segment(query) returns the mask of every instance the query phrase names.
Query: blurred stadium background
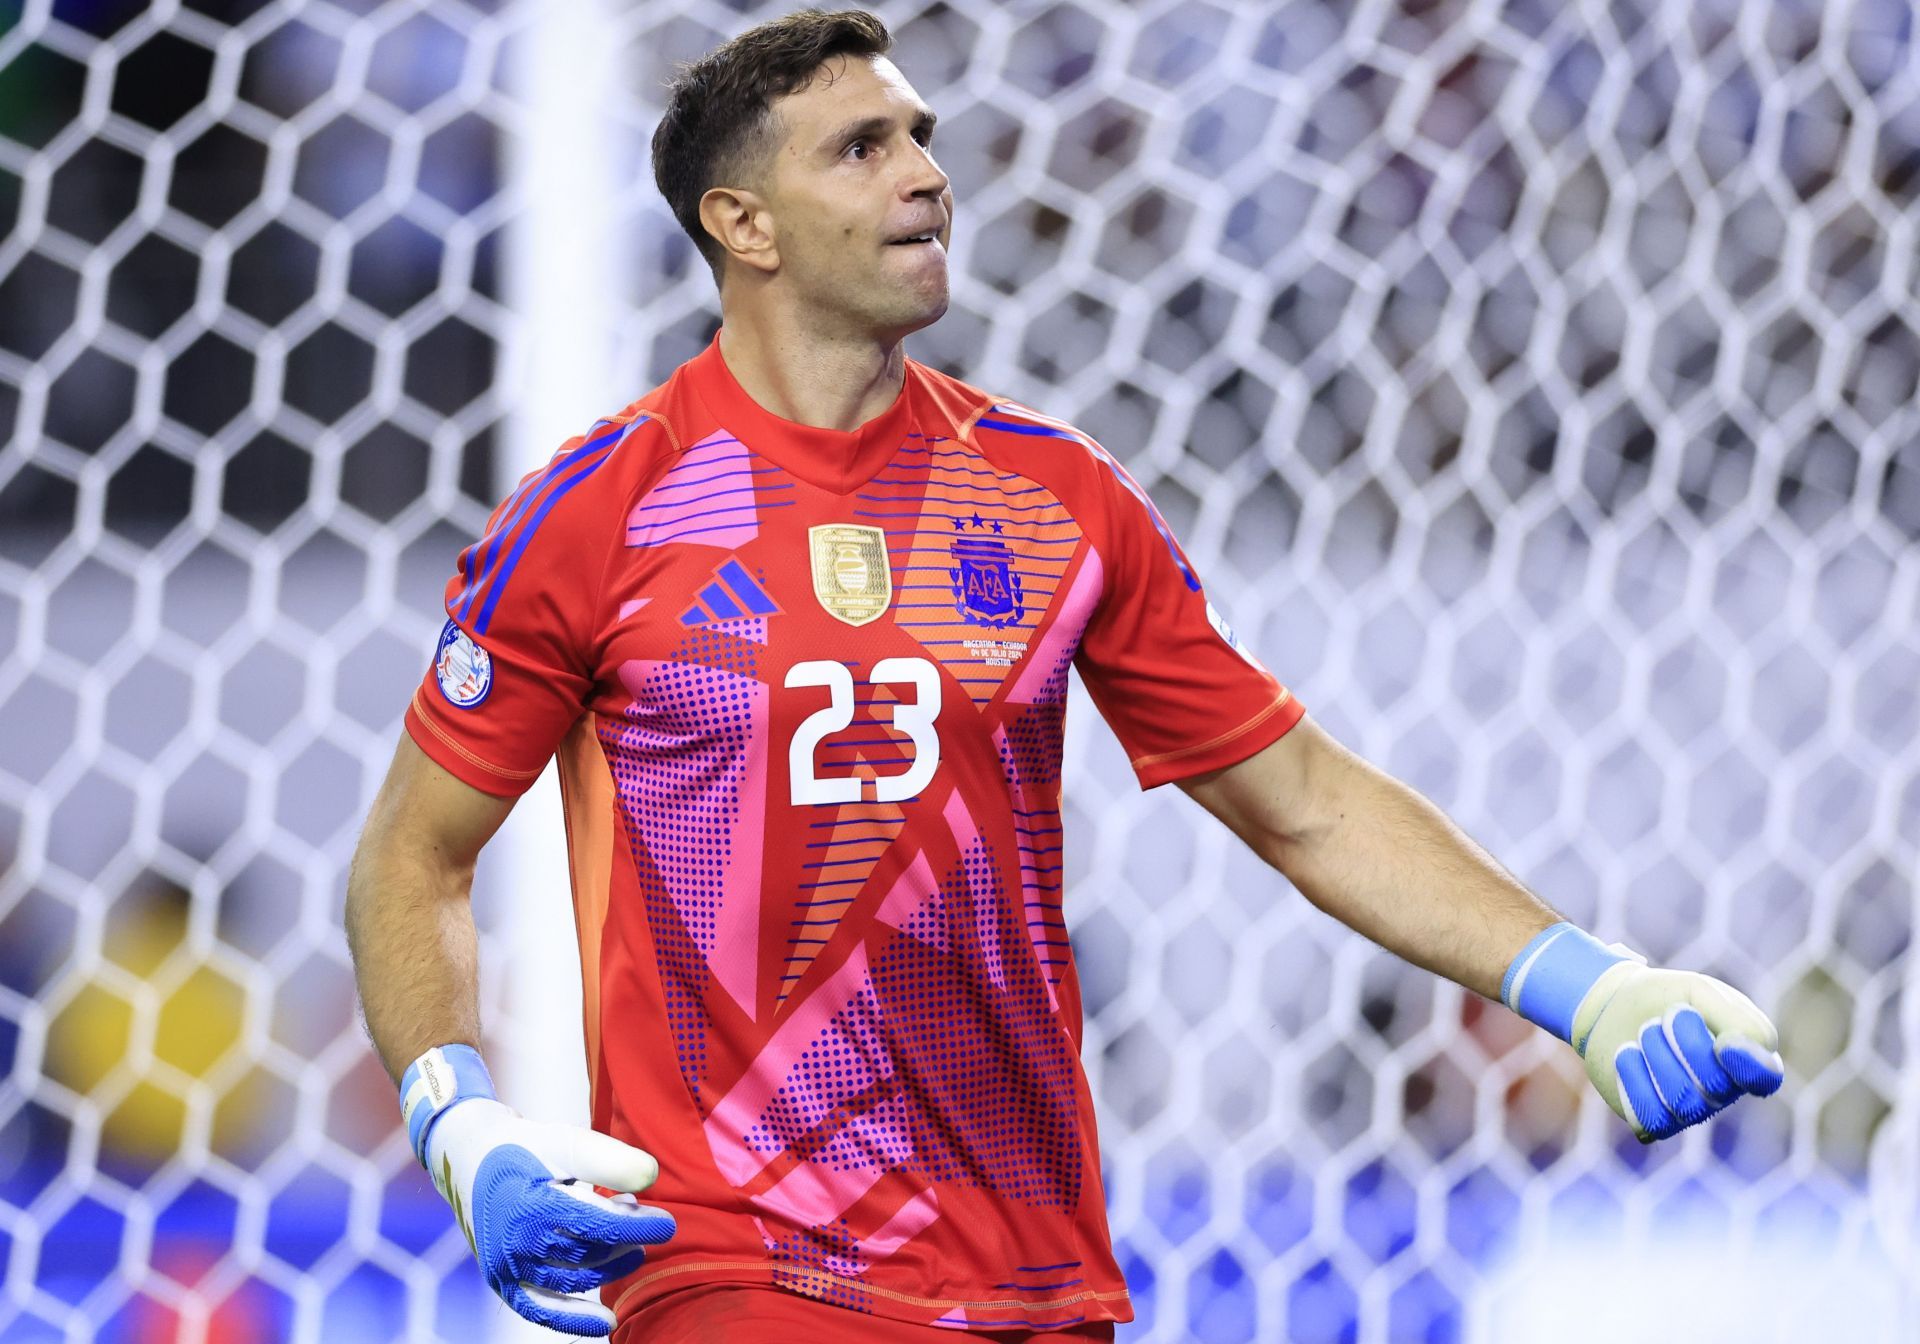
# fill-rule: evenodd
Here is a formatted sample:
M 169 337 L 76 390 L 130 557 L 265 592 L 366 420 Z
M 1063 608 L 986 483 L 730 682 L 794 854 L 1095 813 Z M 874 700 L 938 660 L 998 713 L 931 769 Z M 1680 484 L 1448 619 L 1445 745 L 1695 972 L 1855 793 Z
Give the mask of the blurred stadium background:
M 1141 796 L 1084 699 L 1071 740 L 1069 891 L 1117 1235 L 1141 1316 L 1122 1341 L 1609 1341 L 1652 1327 L 1701 1339 L 1913 1340 L 1920 1331 L 1920 985 L 1910 947 L 1920 826 L 1920 219 L 1920 67 L 1904 0 L 916 3 L 881 3 L 901 65 L 942 114 L 939 151 L 959 194 L 954 310 L 911 345 L 918 357 L 1085 425 L 1149 484 L 1240 631 L 1340 737 L 1429 794 L 1573 920 L 1743 986 L 1783 1024 L 1786 1091 L 1648 1151 L 1602 1109 L 1564 1047 L 1322 918 L 1173 790 Z M 703 345 L 716 319 L 707 274 L 653 192 L 644 149 L 671 66 L 784 5 L 506 0 L 0 0 L 0 1341 L 520 1339 L 405 1145 L 391 1089 L 359 1031 L 339 920 L 346 860 L 437 630 L 441 583 L 508 480 Z M 572 954 L 547 797 L 480 870 L 488 1019 L 510 1099 L 530 1111 L 573 1104 L 573 1052 L 527 1048 L 578 1024 L 544 956 Z

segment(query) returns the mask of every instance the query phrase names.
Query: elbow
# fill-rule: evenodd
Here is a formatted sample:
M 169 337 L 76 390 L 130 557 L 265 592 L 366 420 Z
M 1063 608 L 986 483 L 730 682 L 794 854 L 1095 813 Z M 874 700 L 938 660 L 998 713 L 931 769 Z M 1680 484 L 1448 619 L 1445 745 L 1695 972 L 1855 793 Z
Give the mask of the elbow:
M 1364 810 L 1365 786 L 1373 769 L 1314 725 L 1300 725 L 1311 730 L 1304 736 L 1294 766 L 1271 804 L 1262 810 L 1251 842 L 1266 861 L 1298 884 L 1299 876 L 1321 866 L 1349 833 L 1353 820 Z
M 475 872 L 477 855 L 448 843 L 445 839 L 395 822 L 376 809 L 361 837 L 350 864 L 346 886 L 344 918 L 350 946 L 354 943 L 357 929 L 364 928 L 380 909 L 397 903 L 469 893 Z
M 1310 869 L 1318 856 L 1326 852 L 1330 837 L 1336 832 L 1340 817 L 1295 817 L 1266 825 L 1253 839 L 1253 847 L 1267 863 L 1297 883 L 1298 876 Z
M 1354 771 L 1366 767 L 1309 718 L 1303 718 L 1284 736 L 1246 761 L 1186 782 L 1182 785 L 1267 863 L 1292 879 L 1303 865 L 1310 865 L 1342 828 L 1350 811 Z

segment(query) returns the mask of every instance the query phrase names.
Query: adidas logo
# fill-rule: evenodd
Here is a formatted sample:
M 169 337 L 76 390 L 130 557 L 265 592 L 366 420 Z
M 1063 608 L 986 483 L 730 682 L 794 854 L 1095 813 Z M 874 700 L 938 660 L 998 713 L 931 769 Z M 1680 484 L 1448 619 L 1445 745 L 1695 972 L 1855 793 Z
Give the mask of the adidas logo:
M 693 627 L 715 621 L 751 616 L 765 616 L 779 613 L 778 606 L 735 558 L 731 558 L 715 571 L 715 581 L 700 591 L 695 602 L 679 616 L 682 626 Z

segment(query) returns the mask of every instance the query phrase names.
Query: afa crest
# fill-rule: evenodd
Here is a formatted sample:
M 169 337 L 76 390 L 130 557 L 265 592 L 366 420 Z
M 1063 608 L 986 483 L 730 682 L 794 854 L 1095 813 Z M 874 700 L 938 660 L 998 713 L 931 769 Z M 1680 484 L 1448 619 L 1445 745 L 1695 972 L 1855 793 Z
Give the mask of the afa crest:
M 996 629 L 1018 625 L 1026 614 L 1021 576 L 1012 569 L 1014 556 L 1005 541 L 983 537 L 959 537 L 950 543 L 950 555 L 955 565 L 949 570 L 956 607 L 963 621 Z

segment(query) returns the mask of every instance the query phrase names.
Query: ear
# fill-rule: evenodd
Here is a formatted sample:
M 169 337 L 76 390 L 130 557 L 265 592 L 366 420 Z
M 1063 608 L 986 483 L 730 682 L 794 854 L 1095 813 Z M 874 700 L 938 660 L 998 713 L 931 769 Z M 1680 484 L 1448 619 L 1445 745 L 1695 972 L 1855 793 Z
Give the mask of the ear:
M 701 199 L 699 212 L 702 225 L 728 255 L 752 269 L 769 274 L 778 269 L 780 259 L 772 215 L 766 201 L 757 193 L 744 188 L 715 187 L 708 190 Z

